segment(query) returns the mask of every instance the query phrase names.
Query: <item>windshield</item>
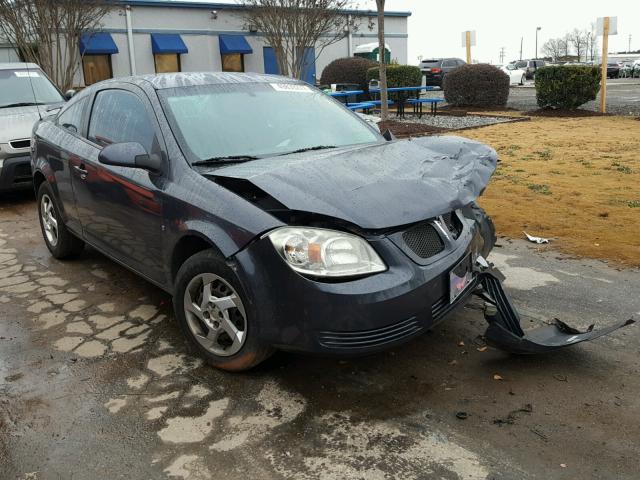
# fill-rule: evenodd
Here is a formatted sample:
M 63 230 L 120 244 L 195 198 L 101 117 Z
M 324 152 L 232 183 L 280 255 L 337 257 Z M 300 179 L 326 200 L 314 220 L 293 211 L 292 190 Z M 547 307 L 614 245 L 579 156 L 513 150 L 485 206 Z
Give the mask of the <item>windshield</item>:
M 24 69 L 0 70 L 0 108 L 14 106 L 38 104 L 48 104 L 62 102 L 64 101 L 59 91 L 54 87 L 41 70 L 35 69 Z
M 192 163 L 212 159 L 267 156 L 288 153 L 303 149 L 336 147 L 384 141 L 382 137 L 351 113 L 325 94 L 306 85 L 289 83 L 228 83 L 215 85 L 193 86 L 162 90 L 159 92 L 162 104 L 174 132 L 185 154 Z

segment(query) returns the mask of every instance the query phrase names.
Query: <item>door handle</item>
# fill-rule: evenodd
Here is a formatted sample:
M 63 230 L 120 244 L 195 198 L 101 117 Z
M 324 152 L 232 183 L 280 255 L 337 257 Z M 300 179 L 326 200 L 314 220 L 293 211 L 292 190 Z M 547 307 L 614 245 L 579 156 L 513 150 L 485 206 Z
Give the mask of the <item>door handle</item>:
M 81 166 L 75 165 L 74 164 L 74 169 L 79 175 L 82 180 L 86 179 L 88 172 L 84 167 L 84 164 L 79 165 Z

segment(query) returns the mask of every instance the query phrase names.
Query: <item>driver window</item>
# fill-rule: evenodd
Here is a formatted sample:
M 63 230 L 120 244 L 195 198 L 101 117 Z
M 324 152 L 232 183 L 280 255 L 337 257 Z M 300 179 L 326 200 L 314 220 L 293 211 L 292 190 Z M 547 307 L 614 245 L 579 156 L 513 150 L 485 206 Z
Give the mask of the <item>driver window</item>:
M 154 125 L 149 117 L 142 101 L 133 93 L 122 90 L 105 90 L 98 93 L 94 102 L 89 125 L 88 139 L 103 147 L 111 144 L 129 142 L 139 142 L 150 154 L 154 149 L 156 138 Z

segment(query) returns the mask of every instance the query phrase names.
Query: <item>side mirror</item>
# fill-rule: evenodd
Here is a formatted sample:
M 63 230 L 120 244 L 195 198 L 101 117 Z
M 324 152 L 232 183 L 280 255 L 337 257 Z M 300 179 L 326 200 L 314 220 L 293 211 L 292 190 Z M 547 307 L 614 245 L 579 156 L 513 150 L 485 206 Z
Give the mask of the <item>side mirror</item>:
M 72 89 L 66 91 L 64 95 L 65 100 L 70 100 L 76 93 L 76 91 Z
M 103 148 L 98 157 L 99 162 L 103 164 L 131 168 L 141 168 L 158 174 L 162 169 L 162 160 L 159 155 L 149 154 L 142 145 L 136 142 L 127 142 L 108 145 Z

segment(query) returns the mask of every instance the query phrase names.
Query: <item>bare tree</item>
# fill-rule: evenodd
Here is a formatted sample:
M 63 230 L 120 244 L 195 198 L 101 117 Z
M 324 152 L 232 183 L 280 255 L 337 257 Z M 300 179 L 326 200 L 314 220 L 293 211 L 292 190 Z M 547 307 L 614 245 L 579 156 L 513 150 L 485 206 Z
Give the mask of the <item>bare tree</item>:
M 568 34 L 568 39 L 574 50 L 579 61 L 581 60 L 583 55 L 587 56 L 586 55 L 588 40 L 587 32 L 584 30 L 580 30 L 576 28 Z
M 95 31 L 100 28 L 100 21 L 115 4 L 106 0 L 0 0 L 0 29 L 11 44 L 15 45 L 24 61 L 38 63 L 56 85 L 64 91 L 72 87 L 74 77 L 78 70 L 80 63 L 79 41 L 82 33 Z
M 283 75 L 301 79 L 305 65 L 309 62 L 308 47 L 315 47 L 315 59 L 317 59 L 326 47 L 342 39 L 347 33 L 347 27 L 354 29 L 355 25 L 348 25 L 348 16 L 339 11 L 351 5 L 351 0 L 241 0 L 242 4 L 248 7 L 246 24 L 249 28 L 262 32 L 270 46 L 274 49 L 280 72 Z
M 592 31 L 587 32 L 587 41 L 585 50 L 585 54 L 586 60 L 594 61 L 597 55 L 598 45 L 598 41 L 597 36 L 593 28 Z M 594 27 L 593 23 L 591 27 Z
M 376 0 L 377 9 L 378 29 L 379 72 L 379 82 L 381 106 L 381 120 L 383 121 L 387 120 L 389 115 L 388 104 L 388 99 L 385 56 L 386 57 L 384 22 L 384 18 L 385 0 Z
M 563 56 L 565 49 L 565 43 L 563 39 L 559 38 L 553 38 L 548 40 L 544 43 L 542 47 L 542 51 L 545 56 L 550 57 L 555 61 Z

